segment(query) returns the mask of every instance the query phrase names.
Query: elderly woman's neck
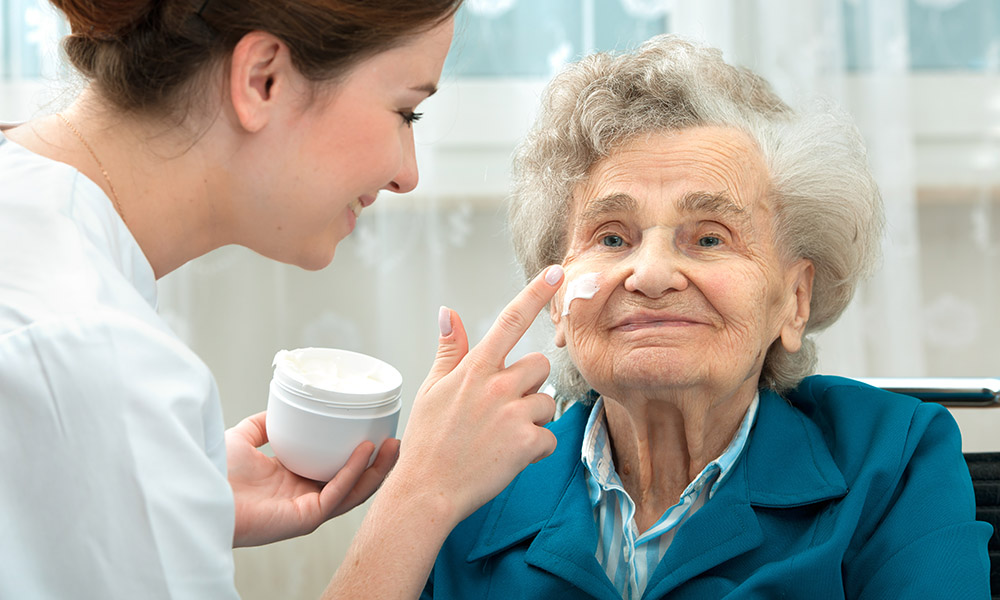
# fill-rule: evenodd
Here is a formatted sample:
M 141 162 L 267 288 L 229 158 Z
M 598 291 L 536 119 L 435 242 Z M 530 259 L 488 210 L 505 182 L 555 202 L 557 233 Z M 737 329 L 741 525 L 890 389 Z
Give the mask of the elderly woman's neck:
M 701 390 L 681 392 L 666 398 L 634 398 L 619 400 L 605 397 L 606 416 L 613 447 L 616 468 L 625 489 L 636 504 L 636 523 L 641 532 L 653 525 L 667 508 L 677 503 L 686 486 L 696 478 L 706 465 L 720 456 L 734 437 L 756 392 L 756 384 L 743 386 L 732 393 L 720 396 Z

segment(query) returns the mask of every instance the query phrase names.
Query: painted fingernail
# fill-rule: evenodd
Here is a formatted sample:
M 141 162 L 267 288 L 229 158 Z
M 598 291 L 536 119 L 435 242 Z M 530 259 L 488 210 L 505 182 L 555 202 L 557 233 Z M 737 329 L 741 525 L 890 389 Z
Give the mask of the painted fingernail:
M 451 334 L 453 329 L 451 323 L 450 310 L 442 305 L 439 310 L 439 327 L 441 336 L 447 336 Z
M 552 265 L 548 270 L 545 275 L 545 281 L 550 285 L 554 285 L 558 283 L 561 279 L 563 275 L 563 268 L 559 265 Z

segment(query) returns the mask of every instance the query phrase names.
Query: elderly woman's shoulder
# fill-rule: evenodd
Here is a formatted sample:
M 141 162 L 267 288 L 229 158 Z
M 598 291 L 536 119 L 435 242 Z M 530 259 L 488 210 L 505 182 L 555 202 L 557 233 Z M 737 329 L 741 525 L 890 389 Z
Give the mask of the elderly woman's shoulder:
M 857 419 L 871 418 L 879 420 L 889 418 L 905 417 L 926 403 L 914 397 L 888 391 L 857 380 L 839 376 L 823 375 L 813 375 L 802 380 L 800 384 L 785 396 L 795 406 L 803 411 L 820 410 L 825 412 L 847 410 Z M 944 412 L 948 411 L 939 405 L 927 405 L 934 406 Z
M 922 402 L 916 398 L 887 391 L 857 380 L 841 376 L 823 375 L 813 375 L 806 378 L 787 395 L 792 403 L 812 402 L 821 405 L 833 402 L 844 402 L 848 403 L 863 402 L 871 405 L 870 410 L 883 411 L 912 410 Z
M 920 447 L 961 457 L 961 438 L 957 424 L 946 408 L 942 405 L 887 391 L 856 380 L 835 376 L 815 375 L 804 379 L 786 398 L 791 406 L 817 428 L 834 454 L 843 457 L 854 455 L 860 457 L 874 453 L 904 457 L 913 453 Z

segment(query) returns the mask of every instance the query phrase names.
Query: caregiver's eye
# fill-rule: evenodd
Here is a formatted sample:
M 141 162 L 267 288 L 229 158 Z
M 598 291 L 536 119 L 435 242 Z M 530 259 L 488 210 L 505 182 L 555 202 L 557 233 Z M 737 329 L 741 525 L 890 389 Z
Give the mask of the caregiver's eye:
M 613 234 L 609 234 L 601 237 L 601 244 L 608 247 L 620 247 L 624 245 L 624 240 L 621 236 Z
M 717 236 L 710 235 L 706 235 L 699 238 L 697 242 L 700 247 L 712 248 L 721 245 L 723 242 L 721 238 Z
M 419 113 L 411 111 L 399 111 L 405 125 L 409 127 L 414 123 L 418 121 L 423 117 L 423 113 Z

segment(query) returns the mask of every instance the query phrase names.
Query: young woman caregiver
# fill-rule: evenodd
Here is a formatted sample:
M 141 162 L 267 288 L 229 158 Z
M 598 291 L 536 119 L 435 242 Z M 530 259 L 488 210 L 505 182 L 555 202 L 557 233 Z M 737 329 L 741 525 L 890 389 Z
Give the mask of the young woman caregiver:
M 115 0 L 52 0 L 72 24 L 64 49 L 90 84 L 66 111 L 1 130 L 0 139 L 0 438 L 5 448 L 0 493 L 0 598 L 234 598 L 232 547 L 295 537 L 354 507 L 382 486 L 326 596 L 358 598 L 416 597 L 449 529 L 502 489 L 522 467 L 551 453 L 556 439 L 542 427 L 554 414 L 553 400 L 536 392 L 548 373 L 548 362 L 534 354 L 505 367 L 505 356 L 558 287 L 563 271 L 551 266 L 511 302 L 481 344 L 470 350 L 459 316 L 442 308 L 438 355 L 417 397 L 401 443 L 386 442 L 370 469 L 371 443 L 360 445 L 346 466 L 325 486 L 299 478 L 256 449 L 267 441 L 261 413 L 224 432 L 216 388 L 208 369 L 156 316 L 156 279 L 196 257 L 226 244 L 241 244 L 265 256 L 308 269 L 322 269 L 380 190 L 407 192 L 418 183 L 411 128 L 419 103 L 435 91 L 452 36 L 454 12 L 461 0 Z

